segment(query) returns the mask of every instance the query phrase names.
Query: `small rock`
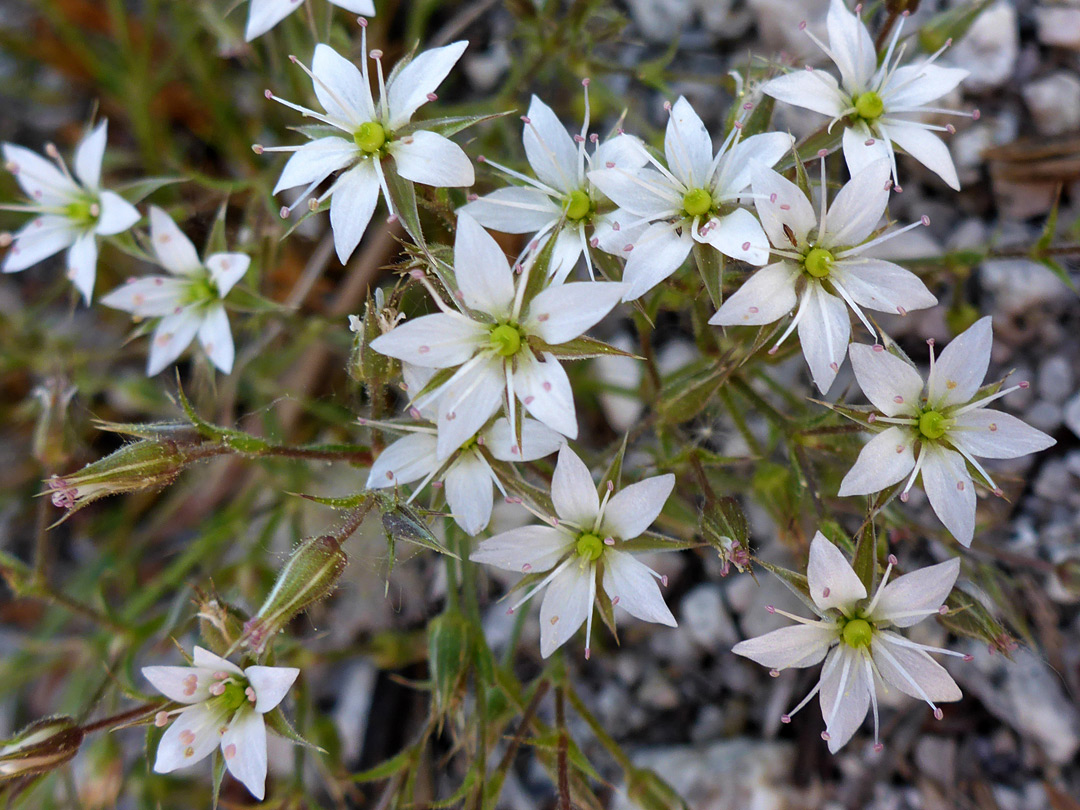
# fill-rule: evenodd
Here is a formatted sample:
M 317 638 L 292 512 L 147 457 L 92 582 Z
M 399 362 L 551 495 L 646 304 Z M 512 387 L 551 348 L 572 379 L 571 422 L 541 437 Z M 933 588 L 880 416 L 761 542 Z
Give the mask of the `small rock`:
M 677 708 L 681 701 L 679 692 L 670 681 L 660 671 L 653 671 L 637 690 L 636 697 L 643 705 L 654 709 L 665 710 L 671 710 Z
M 915 752 L 915 761 L 922 773 L 943 785 L 950 785 L 955 776 L 957 745 L 954 739 L 928 735 L 920 738 L 916 745 Z
M 637 28 L 645 38 L 654 42 L 666 42 L 678 37 L 682 29 L 690 20 L 693 10 L 692 5 L 682 0 L 628 0 L 631 14 Z
M 968 32 L 952 50 L 949 57 L 952 64 L 969 70 L 970 74 L 963 84 L 967 90 L 978 92 L 1002 86 L 1012 78 L 1019 50 L 1019 28 L 1016 9 L 1012 4 L 1002 0 L 984 11 L 977 19 Z
M 1057 135 L 1080 128 L 1080 80 L 1071 72 L 1059 71 L 1029 83 L 1022 88 L 1022 95 L 1031 113 L 1036 127 L 1042 135 Z
M 1080 437 L 1080 393 L 1078 393 L 1065 404 L 1063 415 L 1064 421 L 1067 427 L 1078 437 Z
M 1063 417 L 1061 406 L 1044 400 L 1040 400 L 1025 412 L 1024 419 L 1032 426 L 1047 433 L 1052 433 L 1061 425 Z
M 1080 51 L 1080 8 L 1060 6 L 1042 6 L 1035 9 L 1035 14 L 1039 41 L 1046 45 L 1066 48 Z
M 998 310 L 1007 315 L 1021 314 L 1032 308 L 1055 301 L 1061 301 L 1070 292 L 1063 282 L 1042 265 L 1028 259 L 998 259 L 984 262 L 980 270 L 981 279 L 985 287 L 993 292 Z
M 1075 488 L 1071 475 L 1064 461 L 1059 459 L 1051 459 L 1043 464 L 1033 485 L 1033 491 L 1040 497 L 1055 503 L 1066 499 Z
M 1038 394 L 1042 399 L 1059 404 L 1063 403 L 1073 391 L 1073 376 L 1071 364 L 1067 358 L 1061 355 L 1055 355 L 1043 361 L 1039 367 L 1037 379 Z
M 708 652 L 719 652 L 738 641 L 738 634 L 723 604 L 721 589 L 718 585 L 711 583 L 703 583 L 690 590 L 682 599 L 680 603 L 681 620 L 680 625 L 692 640 Z

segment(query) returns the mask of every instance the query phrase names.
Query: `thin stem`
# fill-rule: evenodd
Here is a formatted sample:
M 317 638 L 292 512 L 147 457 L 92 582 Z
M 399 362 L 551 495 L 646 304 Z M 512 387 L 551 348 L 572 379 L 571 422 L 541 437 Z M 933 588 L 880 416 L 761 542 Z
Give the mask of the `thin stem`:
M 89 733 L 103 729 L 116 727 L 141 716 L 150 714 L 165 704 L 161 701 L 153 701 L 127 711 L 106 717 L 80 727 L 83 733 Z
M 555 696 L 556 724 L 558 733 L 557 750 L 557 758 L 559 810 L 572 810 L 568 765 L 568 739 L 565 721 L 565 695 L 563 686 L 557 686 Z

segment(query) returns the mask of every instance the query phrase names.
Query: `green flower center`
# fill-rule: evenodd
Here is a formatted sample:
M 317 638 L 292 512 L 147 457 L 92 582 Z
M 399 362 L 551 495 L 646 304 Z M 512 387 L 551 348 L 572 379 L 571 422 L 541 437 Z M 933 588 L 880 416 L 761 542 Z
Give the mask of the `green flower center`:
M 853 98 L 853 104 L 857 116 L 862 119 L 868 121 L 874 121 L 884 113 L 884 103 L 881 97 L 877 92 L 871 91 L 867 91 Z
M 922 413 L 919 418 L 918 427 L 920 433 L 927 439 L 935 440 L 944 436 L 947 431 L 947 420 L 940 412 L 929 410 Z
M 576 551 L 579 557 L 591 562 L 595 561 L 602 556 L 604 548 L 603 542 L 599 536 L 591 533 L 585 533 L 578 538 L 576 546 Z
M 245 692 L 247 684 L 233 681 L 225 684 L 225 689 L 222 695 L 217 698 L 217 702 L 228 711 L 230 715 L 243 705 L 249 701 Z
M 95 223 L 100 213 L 100 209 L 97 203 L 89 199 L 72 202 L 68 204 L 64 210 L 66 218 L 82 225 L 89 225 Z
M 845 645 L 853 648 L 857 648 L 869 646 L 873 637 L 873 626 L 865 619 L 857 618 L 849 621 L 844 625 L 842 632 L 842 638 Z
M 593 206 L 592 201 L 586 192 L 579 190 L 575 190 L 570 193 L 566 199 L 566 218 L 575 222 L 579 222 L 589 217 L 593 210 Z
M 812 277 L 820 279 L 828 276 L 835 262 L 835 258 L 831 252 L 824 248 L 816 247 L 807 253 L 803 261 L 804 268 Z
M 692 217 L 702 215 L 710 211 L 713 206 L 713 201 L 711 193 L 702 187 L 688 191 L 684 196 L 683 203 L 686 214 Z
M 383 147 L 387 140 L 387 134 L 381 123 L 370 121 L 363 124 L 354 132 L 354 141 L 359 148 L 366 153 L 371 154 L 377 153 Z
M 190 304 L 194 304 L 212 301 L 220 298 L 219 290 L 213 280 L 207 276 L 193 279 L 189 281 L 185 298 L 185 303 Z
M 509 324 L 501 324 L 492 329 L 489 336 L 489 343 L 501 357 L 511 357 L 521 349 L 522 337 L 517 327 Z

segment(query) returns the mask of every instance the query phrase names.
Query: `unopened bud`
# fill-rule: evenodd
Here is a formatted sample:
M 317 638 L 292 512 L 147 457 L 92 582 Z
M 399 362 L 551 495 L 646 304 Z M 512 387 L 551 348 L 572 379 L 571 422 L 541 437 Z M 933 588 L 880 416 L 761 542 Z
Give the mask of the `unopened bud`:
M 428 628 L 428 663 L 429 673 L 434 689 L 437 710 L 442 714 L 454 702 L 468 672 L 471 647 L 470 624 L 457 610 L 448 610 L 431 621 Z
M 237 609 L 223 601 L 214 593 L 208 594 L 196 589 L 197 615 L 199 619 L 199 631 L 203 646 L 220 656 L 225 656 L 244 634 L 244 616 Z
M 55 716 L 34 722 L 10 739 L 0 743 L 0 781 L 48 772 L 69 761 L 77 754 L 84 737 L 84 732 L 73 718 L 66 716 Z

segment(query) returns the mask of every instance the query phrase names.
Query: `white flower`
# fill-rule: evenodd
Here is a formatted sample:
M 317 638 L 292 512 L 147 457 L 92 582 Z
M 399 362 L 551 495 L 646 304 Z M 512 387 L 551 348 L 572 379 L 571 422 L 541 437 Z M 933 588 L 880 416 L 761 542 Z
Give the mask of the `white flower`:
M 872 334 L 877 332 L 859 307 L 902 314 L 937 304 L 937 300 L 914 274 L 891 262 L 866 256 L 867 250 L 929 220 L 870 239 L 888 204 L 890 185 L 888 160 L 877 161 L 860 171 L 837 194 L 830 208 L 826 200 L 823 159 L 820 217 L 815 216 L 814 205 L 796 185 L 770 169 L 757 164 L 752 170 L 755 205 L 772 245 L 771 253 L 784 258 L 756 272 L 737 292 L 724 302 L 709 323 L 716 325 L 758 325 L 772 323 L 798 306 L 797 313 L 771 351 L 775 351 L 797 326 L 803 353 L 818 389 L 825 393 L 833 383 L 850 339 L 849 305 Z
M 665 603 L 655 580 L 666 580 L 617 546 L 643 534 L 659 515 L 675 484 L 672 473 L 648 478 L 612 494 L 610 483 L 601 502 L 588 469 L 568 445 L 561 447 L 550 491 L 558 519 L 549 526 L 529 526 L 505 532 L 482 542 L 469 559 L 518 573 L 550 572 L 510 608 L 511 612 L 547 586 L 540 613 L 542 657 L 547 657 L 570 638 L 583 623 L 587 623 L 585 655 L 589 658 L 593 607 L 598 585 L 615 605 L 641 620 L 676 626 L 676 622 Z
M 154 206 L 150 211 L 152 245 L 159 264 L 172 275 L 159 275 L 130 280 L 104 297 L 101 302 L 106 306 L 132 313 L 136 319 L 161 317 L 154 332 L 148 360 L 147 375 L 153 376 L 175 361 L 196 336 L 214 365 L 226 374 L 231 371 L 234 358 L 234 345 L 223 299 L 247 271 L 251 258 L 241 253 L 221 253 L 210 255 L 202 262 L 191 242 L 164 211 Z
M 556 356 L 546 348 L 572 341 L 604 317 L 619 302 L 625 285 L 612 282 L 577 282 L 545 287 L 527 303 L 524 299 L 532 262 L 516 277 L 497 242 L 469 214 L 459 213 L 455 238 L 454 263 L 462 311 L 452 309 L 432 293 L 442 312 L 409 320 L 373 340 L 370 347 L 379 352 L 425 368 L 456 369 L 450 377 L 413 403 L 418 408 L 437 399 L 438 415 L 437 457 L 442 461 L 473 437 L 504 403 L 510 424 L 516 424 L 516 399 L 537 420 L 571 439 L 577 436 L 577 423 L 570 383 Z
M 38 215 L 13 235 L 0 233 L 0 246 L 12 245 L 1 266 L 4 274 L 21 271 L 67 248 L 67 275 L 89 305 L 95 281 L 98 249 L 96 237 L 116 235 L 132 227 L 141 218 L 138 210 L 116 193 L 102 188 L 100 180 L 102 163 L 107 140 L 107 121 L 103 121 L 82 139 L 75 150 L 73 177 L 54 145 L 48 144 L 45 152 L 56 162 L 56 166 L 26 148 L 6 142 L 2 148 L 5 164 L 29 199 L 27 204 L 2 206 L 3 210 L 26 212 Z
M 475 198 L 461 209 L 486 227 L 506 233 L 534 233 L 528 248 L 539 252 L 560 220 L 566 219 L 556 241 L 549 272 L 556 282 L 564 281 L 583 254 L 591 277 L 595 277 L 590 249 L 599 247 L 610 252 L 616 241 L 621 248 L 629 231 L 613 231 L 614 220 L 610 212 L 601 212 L 604 197 L 588 177 L 588 168 L 606 166 L 637 170 L 646 162 L 644 151 L 632 136 L 619 134 L 600 143 L 597 134 L 589 135 L 589 102 L 586 88 L 584 124 L 580 133 L 571 138 L 552 110 L 534 95 L 524 120 L 523 141 L 527 158 L 537 178 L 529 177 L 484 158 L 479 159 L 528 185 L 500 188 L 484 197 Z M 595 147 L 591 155 L 585 150 L 588 139 Z
M 277 707 L 298 676 L 299 669 L 288 667 L 251 666 L 243 670 L 227 660 L 197 646 L 193 650 L 193 666 L 152 666 L 143 668 L 142 673 L 153 686 L 170 700 L 186 704 L 177 710 L 158 712 L 155 724 L 162 727 L 175 717 L 159 742 L 154 770 L 159 773 L 167 773 L 200 761 L 220 745 L 227 769 L 260 801 L 264 798 L 267 767 L 267 746 L 264 714 Z
M 271 30 L 283 19 L 301 6 L 304 0 L 251 0 L 244 38 L 249 42 Z M 332 4 L 351 12 L 366 17 L 374 17 L 376 12 L 373 0 L 329 0 Z
M 876 493 L 911 475 L 900 496 L 903 500 L 921 472 L 923 488 L 937 516 L 962 545 L 969 546 L 973 539 L 977 496 L 966 464 L 970 464 L 994 494 L 1002 493 L 976 458 L 1014 458 L 1043 450 L 1057 443 L 1051 437 L 1011 415 L 985 406 L 1028 383 L 1022 383 L 988 396 L 978 396 L 980 385 L 988 369 L 992 343 L 991 317 L 984 317 L 951 342 L 935 360 L 931 341 L 931 363 L 925 391 L 922 376 L 907 363 L 878 346 L 852 345 L 850 355 L 857 382 L 880 414 L 871 415 L 874 422 L 891 425 L 868 442 L 841 483 L 840 496 Z
M 826 730 L 822 735 L 832 753 L 843 747 L 862 723 L 869 707 L 873 709 L 875 749 L 880 751 L 877 688 L 887 692 L 890 687 L 927 702 L 939 720 L 943 716 L 936 703 L 960 700 L 961 692 L 949 674 L 929 656 L 928 651 L 957 656 L 970 660 L 970 656 L 909 641 L 891 628 L 906 628 L 943 610 L 943 604 L 957 578 L 961 564 L 957 558 L 904 575 L 888 583 L 895 560 L 892 556 L 877 591 L 867 603 L 867 590 L 841 552 L 819 532 L 812 539 L 807 574 L 810 595 L 817 609 L 819 620 L 805 619 L 771 607 L 770 612 L 779 613 L 799 623 L 795 626 L 783 628 L 734 645 L 733 651 L 769 668 L 775 673 L 790 667 L 809 667 L 825 660 L 818 684 L 792 711 L 781 718 L 786 724 L 818 692 Z
M 714 157 L 711 137 L 691 105 L 681 96 L 670 111 L 665 137 L 666 167 L 642 149 L 651 166 L 636 170 L 619 166 L 595 169 L 587 174 L 594 184 L 621 209 L 614 214 L 621 229 L 634 228 L 644 223 L 652 223 L 637 240 L 623 249 L 629 253 L 622 280 L 629 285 L 624 300 L 636 299 L 675 272 L 690 252 L 695 241 L 710 245 L 725 255 L 760 266 L 768 260 L 768 239 L 751 211 L 736 206 L 750 186 L 750 162 L 757 161 L 771 167 L 791 148 L 793 140 L 787 133 L 763 133 L 740 142 L 742 123 L 737 124 Z
M 312 77 L 315 93 L 325 114 L 282 100 L 268 91 L 266 96 L 344 133 L 346 137 L 334 136 L 320 137 L 300 146 L 254 148 L 258 151 L 294 152 L 285 166 L 273 193 L 299 186 L 306 187 L 291 207 L 281 209 L 284 217 L 335 171 L 345 169 L 318 199 L 318 204 L 330 197 L 330 217 L 338 258 L 344 263 L 353 252 L 366 229 L 378 201 L 380 188 L 393 216 L 393 206 L 386 183 L 383 161 L 392 157 L 395 173 L 407 180 L 438 187 L 469 186 L 475 181 L 472 164 L 459 146 L 442 135 L 410 126 L 411 118 L 418 108 L 436 97 L 434 92 L 462 55 L 469 43 L 461 41 L 420 53 L 406 65 L 396 67 L 388 83 L 384 83 L 380 51 L 370 51 L 377 67 L 380 96 L 377 106 L 372 97 L 366 59 L 360 69 L 324 43 L 316 46 L 311 69 L 301 66 Z M 366 26 L 361 41 L 366 52 Z
M 409 498 L 410 503 L 432 479 L 440 475 L 452 518 L 467 533 L 474 536 L 487 527 L 491 516 L 494 484 L 505 497 L 506 493 L 486 456 L 502 461 L 532 461 L 551 454 L 565 444 L 565 438 L 533 419 L 523 418 L 520 449 L 507 418 L 501 417 L 483 428 L 459 447 L 448 461 L 438 459 L 436 428 L 431 426 L 376 422 L 372 420 L 361 420 L 361 424 L 407 431 L 409 434 L 385 448 L 372 465 L 366 485 L 369 489 L 404 485 L 422 479 Z M 421 391 L 434 374 L 434 370 L 404 364 L 403 370 L 407 391 Z M 414 416 L 420 416 L 432 423 L 437 420 L 437 410 L 429 405 L 422 409 L 414 409 Z
M 953 90 L 968 74 L 968 70 L 941 67 L 933 64 L 944 48 L 917 64 L 899 67 L 905 46 L 896 47 L 902 28 L 903 18 L 896 28 L 880 67 L 870 34 L 857 16 L 849 11 L 842 0 L 832 0 L 827 17 L 828 47 L 810 35 L 836 65 L 841 76 L 839 84 L 831 74 L 809 68 L 779 76 L 763 85 L 763 92 L 779 100 L 829 116 L 834 124 L 844 118 L 843 149 L 849 170 L 853 175 L 883 156 L 889 158 L 893 177 L 899 189 L 894 148 L 898 146 L 943 179 L 952 188 L 959 191 L 959 180 L 948 148 L 933 132 L 954 131 L 954 127 L 923 123 L 918 117 L 925 113 L 967 115 L 960 112 L 931 107 L 927 104 Z

